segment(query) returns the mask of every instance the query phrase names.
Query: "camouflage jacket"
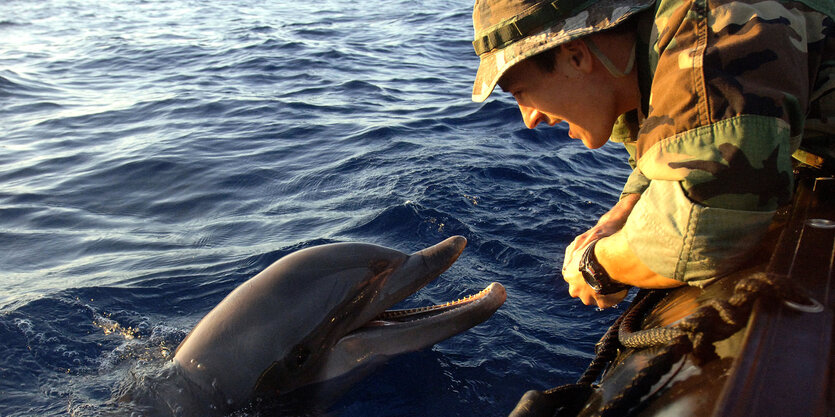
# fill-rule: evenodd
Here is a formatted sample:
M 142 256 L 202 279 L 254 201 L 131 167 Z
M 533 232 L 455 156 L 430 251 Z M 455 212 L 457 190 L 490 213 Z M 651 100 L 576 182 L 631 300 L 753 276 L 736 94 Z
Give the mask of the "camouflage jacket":
M 638 15 L 638 65 L 642 96 L 643 120 L 634 112 L 623 115 L 614 128 L 612 140 L 625 143 L 634 169 L 623 192 L 643 194 L 623 228 L 631 249 L 653 272 L 698 286 L 734 269 L 761 240 L 778 206 L 789 203 L 793 187 L 791 156 L 801 141 L 811 136 L 835 138 L 835 4 L 832 0 L 778 1 L 774 0 L 658 0 L 653 8 Z

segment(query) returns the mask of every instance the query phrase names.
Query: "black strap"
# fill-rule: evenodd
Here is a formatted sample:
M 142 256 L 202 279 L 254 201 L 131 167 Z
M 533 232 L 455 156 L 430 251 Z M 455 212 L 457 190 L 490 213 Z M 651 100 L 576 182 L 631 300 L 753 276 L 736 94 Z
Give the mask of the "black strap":
M 566 18 L 575 13 L 577 9 L 585 6 L 588 0 L 554 0 L 534 7 L 530 13 L 522 17 L 514 18 L 494 27 L 491 31 L 473 41 L 475 52 L 479 55 L 505 46 L 510 43 L 539 32 L 549 24 Z

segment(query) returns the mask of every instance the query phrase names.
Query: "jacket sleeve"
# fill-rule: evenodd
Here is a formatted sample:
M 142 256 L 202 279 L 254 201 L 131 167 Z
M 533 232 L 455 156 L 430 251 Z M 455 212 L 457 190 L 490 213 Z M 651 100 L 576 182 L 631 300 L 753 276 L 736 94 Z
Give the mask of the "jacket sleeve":
M 671 1 L 658 2 L 648 51 L 652 81 L 647 117 L 642 123 L 636 143 L 637 170 L 645 179 L 645 187 L 623 230 L 633 252 L 655 273 L 696 285 L 704 284 L 736 268 L 759 243 L 778 207 L 789 202 L 794 184 L 790 156 L 799 145 L 811 100 L 810 92 L 820 65 L 820 56 L 829 43 L 826 33 L 833 33 L 832 19 L 800 3 L 725 1 Z
M 638 129 L 637 111 L 633 111 L 620 116 L 615 125 L 612 133 L 610 137 L 610 141 L 622 143 L 629 155 L 628 163 L 633 170 L 627 180 L 623 188 L 620 199 L 630 194 L 642 194 L 649 184 L 649 180 L 637 167 L 637 161 L 636 154 L 637 150 L 633 131 L 637 133 Z

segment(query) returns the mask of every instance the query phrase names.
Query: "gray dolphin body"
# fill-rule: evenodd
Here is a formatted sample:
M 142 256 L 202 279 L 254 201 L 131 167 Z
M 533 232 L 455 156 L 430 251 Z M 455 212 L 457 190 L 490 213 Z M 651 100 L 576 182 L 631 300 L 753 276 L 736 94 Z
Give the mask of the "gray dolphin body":
M 289 392 L 313 384 L 341 378 L 355 370 L 369 368 L 391 356 L 427 347 L 468 329 L 486 320 L 499 308 L 507 296 L 501 284 L 493 283 L 476 295 L 442 305 L 409 310 L 385 311 L 431 281 L 452 265 L 467 244 L 465 238 L 457 236 L 410 255 L 379 246 L 359 243 L 337 243 L 309 248 L 287 255 L 238 287 L 202 319 L 176 350 L 172 370 L 186 379 L 191 387 L 185 390 L 192 398 L 192 404 L 186 407 L 227 412 L 247 405 L 257 395 Z M 197 411 L 179 409 L 175 414 L 196 415 Z M 178 407 L 185 405 L 180 397 Z

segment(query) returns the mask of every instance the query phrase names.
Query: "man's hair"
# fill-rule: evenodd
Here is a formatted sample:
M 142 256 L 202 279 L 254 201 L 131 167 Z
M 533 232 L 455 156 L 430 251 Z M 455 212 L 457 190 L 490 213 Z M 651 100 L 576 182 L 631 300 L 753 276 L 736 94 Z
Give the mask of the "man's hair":
M 557 46 L 546 50 L 528 58 L 544 72 L 549 73 L 553 72 L 556 68 L 556 58 L 562 46 L 561 44 Z M 634 32 L 636 29 L 636 19 L 630 18 L 625 21 L 609 29 L 605 30 L 605 32 L 613 34 L 621 34 L 629 32 Z
M 528 58 L 530 60 L 542 71 L 546 73 L 550 73 L 554 71 L 556 67 L 556 58 L 561 46 L 557 46 L 539 53 Z

